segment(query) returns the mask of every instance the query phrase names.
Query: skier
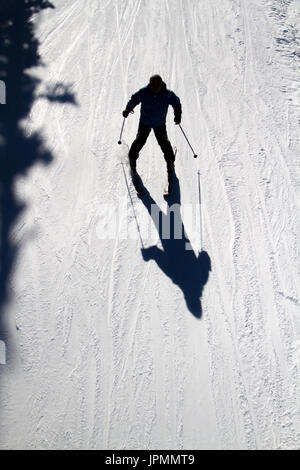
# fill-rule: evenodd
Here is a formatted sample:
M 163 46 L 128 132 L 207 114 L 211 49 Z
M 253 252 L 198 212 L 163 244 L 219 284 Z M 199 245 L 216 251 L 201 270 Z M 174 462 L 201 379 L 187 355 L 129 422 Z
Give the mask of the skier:
M 168 177 L 169 181 L 174 170 L 175 155 L 167 134 L 166 123 L 166 118 L 169 105 L 173 106 L 174 112 L 174 121 L 177 125 L 181 123 L 181 119 L 182 109 L 180 99 L 176 96 L 174 92 L 168 89 L 162 79 L 159 75 L 153 75 L 150 79 L 149 83 L 146 87 L 142 88 L 132 96 L 123 112 L 123 117 L 127 118 L 129 114 L 137 105 L 141 103 L 141 110 L 138 131 L 136 138 L 129 151 L 129 159 L 132 177 L 137 176 L 136 169 L 136 162 L 139 156 L 139 152 L 145 144 L 152 128 L 163 152 L 165 160 L 167 164 Z

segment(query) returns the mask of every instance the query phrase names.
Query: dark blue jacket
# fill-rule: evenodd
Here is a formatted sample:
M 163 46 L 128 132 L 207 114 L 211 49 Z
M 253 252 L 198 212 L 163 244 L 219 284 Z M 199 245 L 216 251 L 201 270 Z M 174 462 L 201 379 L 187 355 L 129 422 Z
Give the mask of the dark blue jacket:
M 127 111 L 132 111 L 137 105 L 141 103 L 141 107 L 140 122 L 143 124 L 153 128 L 165 124 L 169 105 L 173 106 L 175 118 L 181 116 L 182 110 L 180 100 L 173 91 L 167 89 L 165 83 L 163 82 L 162 90 L 157 95 L 153 94 L 149 85 L 140 89 L 137 93 L 133 94 L 126 107 Z

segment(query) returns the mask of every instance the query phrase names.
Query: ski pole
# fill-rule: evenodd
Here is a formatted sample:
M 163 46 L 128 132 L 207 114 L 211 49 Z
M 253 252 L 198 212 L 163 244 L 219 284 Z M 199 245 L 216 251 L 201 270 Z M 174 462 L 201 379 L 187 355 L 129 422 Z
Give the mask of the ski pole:
M 196 155 L 185 133 L 182 128 L 181 124 L 179 124 L 179 126 L 188 143 L 194 155 L 194 158 L 197 158 L 197 153 Z
M 125 116 L 124 118 L 121 131 L 120 136 L 120 138 L 118 142 L 119 145 L 123 143 L 122 142 L 121 140 L 124 126 L 125 122 Z

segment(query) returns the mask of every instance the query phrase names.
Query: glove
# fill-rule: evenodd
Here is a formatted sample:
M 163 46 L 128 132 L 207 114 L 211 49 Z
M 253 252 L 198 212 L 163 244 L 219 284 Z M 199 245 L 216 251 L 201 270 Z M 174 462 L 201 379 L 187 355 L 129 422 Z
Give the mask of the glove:
M 174 119 L 175 124 L 178 125 L 181 123 L 181 116 L 175 116 Z
M 127 118 L 130 112 L 131 111 L 129 111 L 126 109 L 125 109 L 122 114 L 124 118 Z

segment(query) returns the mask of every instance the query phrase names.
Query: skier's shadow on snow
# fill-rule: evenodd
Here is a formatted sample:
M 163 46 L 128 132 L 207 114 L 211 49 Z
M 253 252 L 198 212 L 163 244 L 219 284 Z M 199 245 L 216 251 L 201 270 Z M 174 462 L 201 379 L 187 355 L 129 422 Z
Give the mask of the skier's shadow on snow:
M 197 318 L 201 318 L 202 314 L 202 306 L 201 299 L 204 287 L 208 280 L 211 269 L 211 261 L 207 252 L 202 251 L 197 257 L 192 249 L 186 249 L 190 246 L 190 242 L 186 234 L 180 212 L 180 191 L 179 180 L 174 173 L 171 195 L 167 199 L 167 214 L 161 212 L 160 220 L 157 216 L 158 206 L 140 179 L 140 182 L 143 187 L 144 195 L 141 200 L 152 217 L 158 232 L 162 245 L 162 250 L 156 246 L 152 246 L 148 248 L 142 248 L 142 256 L 145 261 L 154 260 L 162 271 L 171 279 L 173 283 L 179 286 L 183 293 L 187 307 L 192 314 Z M 170 232 L 166 231 L 166 227 L 170 227 Z M 157 209 L 153 211 L 153 204 Z

